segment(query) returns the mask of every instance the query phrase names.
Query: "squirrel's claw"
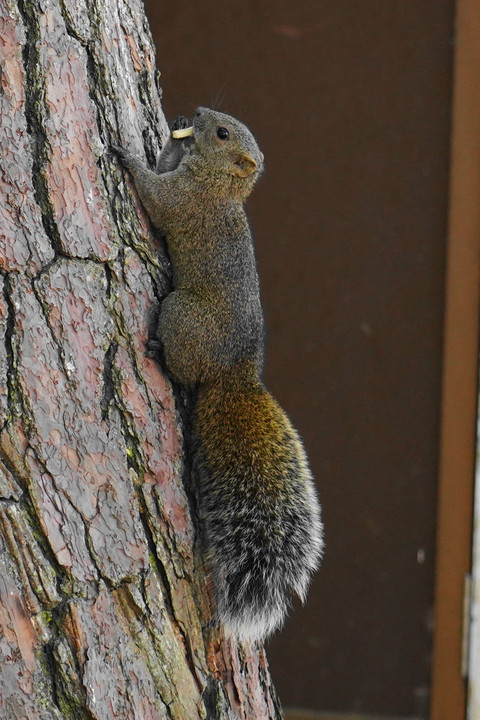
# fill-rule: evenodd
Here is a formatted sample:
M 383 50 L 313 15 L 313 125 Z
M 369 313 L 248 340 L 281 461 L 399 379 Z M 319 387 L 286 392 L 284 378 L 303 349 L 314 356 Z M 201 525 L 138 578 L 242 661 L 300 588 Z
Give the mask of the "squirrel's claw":
M 128 151 L 121 146 L 111 145 L 110 148 L 111 152 L 117 157 L 121 165 L 134 175 L 136 171 L 142 170 L 142 163 L 133 155 Z
M 123 163 L 127 160 L 130 154 L 123 147 L 115 145 L 110 145 L 110 150 L 112 154 L 113 154 Z
M 188 119 L 184 116 L 183 115 L 179 115 L 171 122 L 169 126 L 171 131 L 179 130 L 187 128 L 191 124 Z
M 161 355 L 162 343 L 158 340 L 154 338 L 149 338 L 146 343 L 145 357 L 157 359 Z

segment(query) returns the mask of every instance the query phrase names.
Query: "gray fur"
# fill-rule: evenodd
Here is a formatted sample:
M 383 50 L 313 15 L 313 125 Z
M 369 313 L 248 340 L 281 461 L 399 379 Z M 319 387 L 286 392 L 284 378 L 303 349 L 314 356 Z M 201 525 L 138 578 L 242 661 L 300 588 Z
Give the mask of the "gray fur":
M 288 418 L 264 387 L 261 378 L 263 358 L 263 318 L 252 238 L 243 204 L 263 170 L 263 157 L 252 134 L 242 123 L 224 114 L 200 107 L 194 117 L 194 139 L 180 140 L 169 139 L 160 156 L 156 174 L 121 148 L 113 148 L 134 179 L 136 188 L 153 224 L 165 232 L 174 273 L 174 290 L 163 303 L 159 323 L 159 334 L 168 368 L 178 381 L 199 388 L 194 419 L 196 458 L 200 482 L 200 503 L 205 549 L 214 585 L 218 618 L 227 633 L 241 640 L 262 640 L 283 623 L 293 592 L 304 601 L 311 576 L 319 564 L 323 546 L 323 532 L 318 501 L 302 443 Z

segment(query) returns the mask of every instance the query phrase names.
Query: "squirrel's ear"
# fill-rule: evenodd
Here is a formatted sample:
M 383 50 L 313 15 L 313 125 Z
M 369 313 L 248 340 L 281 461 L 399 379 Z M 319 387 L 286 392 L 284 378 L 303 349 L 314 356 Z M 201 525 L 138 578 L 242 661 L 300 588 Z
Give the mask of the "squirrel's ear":
M 233 162 L 232 167 L 232 174 L 238 177 L 246 177 L 250 175 L 257 170 L 257 164 L 253 158 L 248 154 L 242 154 Z

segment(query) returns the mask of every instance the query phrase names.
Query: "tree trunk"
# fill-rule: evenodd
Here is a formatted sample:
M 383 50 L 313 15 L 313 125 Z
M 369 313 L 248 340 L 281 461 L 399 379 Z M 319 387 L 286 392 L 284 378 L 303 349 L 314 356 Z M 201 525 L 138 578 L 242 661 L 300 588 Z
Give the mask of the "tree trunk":
M 110 142 L 121 144 L 153 162 L 167 130 L 159 100 L 152 42 L 140 0 L 75 0 L 0 0 L 0 270 L 0 717 L 6 720 L 76 718 L 115 719 L 280 718 L 280 712 L 262 648 L 237 646 L 224 640 L 215 623 L 196 533 L 195 497 L 188 454 L 189 399 L 144 352 L 155 306 L 170 289 L 169 265 L 162 238 L 155 238 L 131 184 L 108 149 Z

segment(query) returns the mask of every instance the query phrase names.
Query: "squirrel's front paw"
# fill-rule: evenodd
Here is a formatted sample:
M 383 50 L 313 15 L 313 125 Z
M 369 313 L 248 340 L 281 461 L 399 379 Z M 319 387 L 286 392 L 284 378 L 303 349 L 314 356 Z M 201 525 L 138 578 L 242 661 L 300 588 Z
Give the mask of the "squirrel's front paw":
M 178 116 L 171 122 L 169 126 L 171 131 L 173 131 L 187 128 L 190 124 L 189 120 L 185 116 L 181 115 L 179 116 Z
M 123 147 L 115 145 L 110 145 L 110 148 L 111 152 L 115 155 L 122 161 L 128 154 L 126 150 Z
M 130 170 L 134 166 L 136 162 L 138 162 L 134 156 L 130 154 L 127 150 L 120 146 L 115 145 L 111 145 L 110 149 L 113 154 L 116 155 L 121 164 L 126 168 Z

